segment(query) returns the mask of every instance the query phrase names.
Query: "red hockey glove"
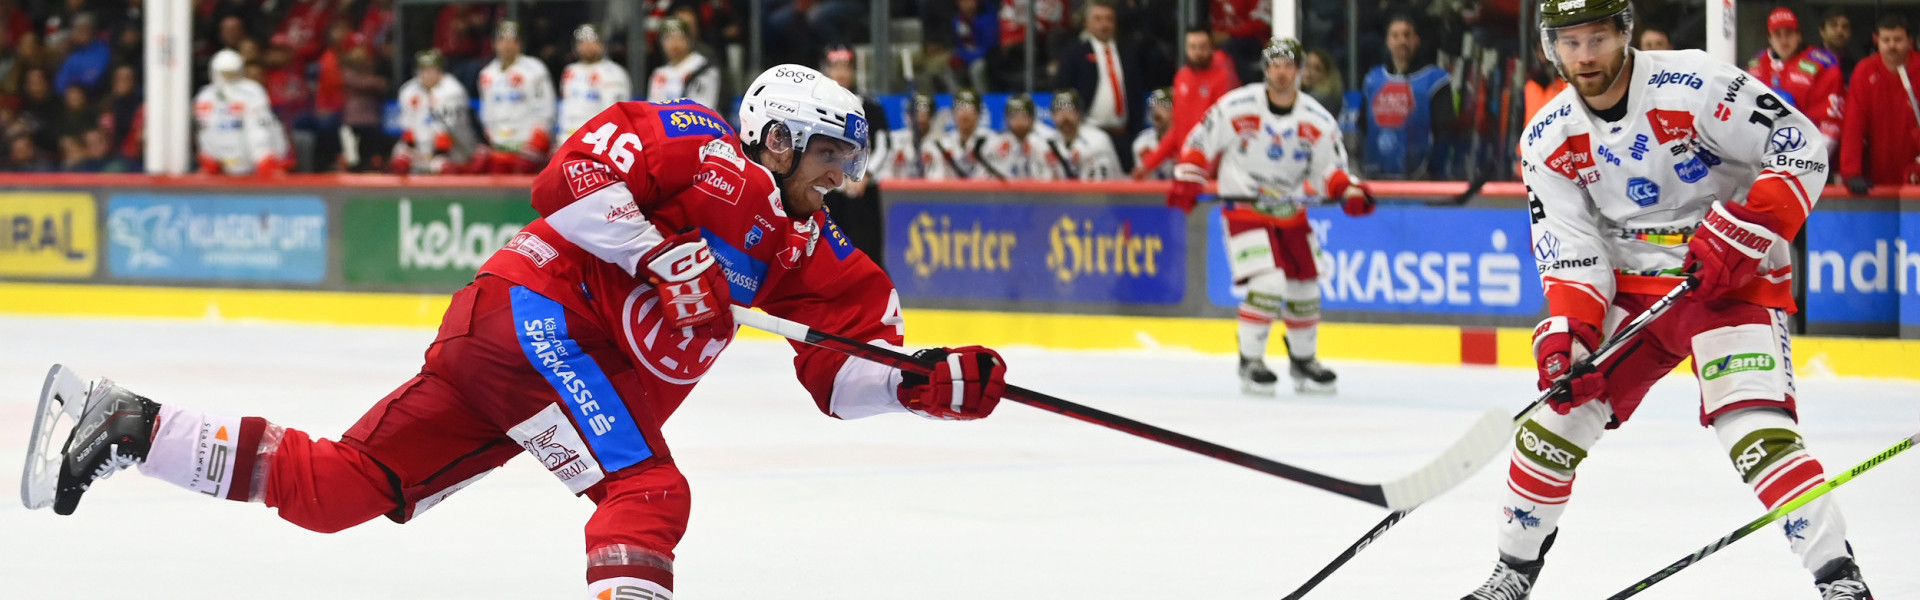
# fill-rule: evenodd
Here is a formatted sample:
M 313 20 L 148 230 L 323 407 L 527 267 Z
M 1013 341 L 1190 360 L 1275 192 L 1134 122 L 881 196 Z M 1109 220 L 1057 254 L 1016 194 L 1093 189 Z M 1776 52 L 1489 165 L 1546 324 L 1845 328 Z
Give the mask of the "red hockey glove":
M 915 357 L 939 362 L 929 376 L 904 371 L 897 392 L 897 397 L 903 406 L 924 417 L 947 420 L 970 420 L 986 417 L 994 410 L 1005 390 L 1005 363 L 994 350 L 978 346 L 967 346 L 958 348 L 930 348 L 915 352 Z
M 728 283 L 724 274 L 724 268 L 717 265 L 706 242 L 696 232 L 690 231 L 669 237 L 641 259 L 645 275 L 657 292 L 668 325 L 672 327 L 697 327 L 710 324 L 719 328 L 732 329 Z
M 1697 280 L 1696 295 L 1704 300 L 1719 298 L 1753 281 L 1759 274 L 1760 262 L 1776 244 L 1782 248 L 1788 243 L 1769 227 L 1773 221 L 1770 217 L 1741 205 L 1715 202 L 1692 235 L 1684 269 Z
M 1356 217 L 1366 216 L 1372 214 L 1376 207 L 1376 201 L 1369 187 L 1364 183 L 1355 183 L 1347 187 L 1342 205 L 1343 212 L 1349 216 Z
M 1175 179 L 1172 183 L 1166 199 L 1168 207 L 1177 208 L 1186 213 L 1191 213 L 1204 189 L 1202 184 L 1194 182 Z
M 1593 325 L 1561 316 L 1545 319 L 1535 328 L 1533 346 L 1539 376 L 1536 384 L 1540 390 L 1547 390 L 1558 380 L 1568 376 L 1575 363 L 1589 356 L 1593 347 L 1598 346 L 1600 331 Z M 1564 416 L 1574 408 L 1599 396 L 1604 388 L 1604 379 L 1592 365 L 1572 373 L 1567 391 L 1548 397 L 1547 402 L 1552 409 Z

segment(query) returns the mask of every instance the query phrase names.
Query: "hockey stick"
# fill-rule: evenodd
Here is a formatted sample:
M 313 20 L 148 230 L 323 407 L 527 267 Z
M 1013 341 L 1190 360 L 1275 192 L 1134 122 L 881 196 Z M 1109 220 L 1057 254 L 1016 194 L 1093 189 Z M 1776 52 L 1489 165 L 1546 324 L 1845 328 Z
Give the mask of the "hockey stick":
M 1656 318 L 1671 308 L 1672 304 L 1696 287 L 1693 279 L 1687 279 L 1619 330 L 1586 358 L 1574 364 L 1571 373 L 1582 373 L 1590 370 L 1613 355 L 1624 343 L 1636 337 Z M 1391 513 L 1298 588 L 1286 596 L 1286 600 L 1296 600 L 1301 598 L 1412 512 L 1410 508 Z M 1522 423 L 1550 397 L 1564 392 L 1570 378 L 1564 378 L 1557 381 L 1534 401 L 1513 416 L 1512 425 L 1517 426 Z
M 1695 563 L 1796 510 L 1846 482 L 1910 448 L 1920 443 L 1920 432 L 1901 440 L 1885 451 L 1801 495 L 1788 503 L 1772 510 L 1690 555 L 1684 557 L 1656 573 L 1641 580 L 1628 588 L 1611 596 L 1607 600 L 1619 600 L 1630 597 L 1673 575 L 1679 571 Z
M 1269 459 L 1008 384 L 1003 398 L 1158 442 L 1386 508 L 1401 509 L 1412 507 L 1436 496 L 1469 477 L 1504 448 L 1511 428 L 1498 409 L 1489 409 L 1467 434 L 1422 469 L 1388 483 L 1372 484 L 1352 482 Z M 922 375 L 930 372 L 936 363 L 892 350 L 819 331 L 798 323 L 735 305 L 732 311 L 737 323 L 799 341 Z

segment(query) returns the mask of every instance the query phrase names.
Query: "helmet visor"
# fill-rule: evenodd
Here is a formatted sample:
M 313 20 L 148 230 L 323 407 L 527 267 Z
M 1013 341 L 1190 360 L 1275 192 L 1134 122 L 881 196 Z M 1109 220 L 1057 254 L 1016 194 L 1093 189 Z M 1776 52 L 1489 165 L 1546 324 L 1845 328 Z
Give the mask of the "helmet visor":
M 795 123 L 794 134 L 797 149 L 801 151 L 806 160 L 824 160 L 833 168 L 840 169 L 848 179 L 857 181 L 863 179 L 867 166 L 869 143 L 869 124 L 860 113 L 847 113 L 843 127 L 826 127 L 818 123 Z
M 1549 59 L 1556 64 L 1567 64 L 1599 59 L 1614 54 L 1622 53 L 1628 44 L 1630 36 L 1608 19 L 1594 22 L 1558 28 L 1542 28 L 1542 44 Z

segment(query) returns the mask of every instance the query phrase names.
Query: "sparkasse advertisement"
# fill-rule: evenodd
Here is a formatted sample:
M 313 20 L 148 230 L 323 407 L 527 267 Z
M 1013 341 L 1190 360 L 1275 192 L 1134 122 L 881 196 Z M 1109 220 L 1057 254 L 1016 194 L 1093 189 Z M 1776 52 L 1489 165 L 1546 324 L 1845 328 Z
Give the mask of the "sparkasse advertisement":
M 450 199 L 399 198 L 351 198 L 342 205 L 342 276 L 349 285 L 424 285 L 451 290 L 471 280 L 480 266 L 520 230 L 539 216 L 526 198 Z

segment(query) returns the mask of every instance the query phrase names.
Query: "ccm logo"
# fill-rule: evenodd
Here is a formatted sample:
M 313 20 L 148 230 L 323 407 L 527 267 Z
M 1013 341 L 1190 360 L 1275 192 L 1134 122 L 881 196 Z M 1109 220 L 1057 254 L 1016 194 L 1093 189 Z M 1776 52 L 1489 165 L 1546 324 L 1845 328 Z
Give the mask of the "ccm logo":
M 701 266 L 711 264 L 713 260 L 710 249 L 703 245 L 692 253 L 678 258 L 669 265 L 669 275 L 677 278 L 686 274 L 698 271 Z

